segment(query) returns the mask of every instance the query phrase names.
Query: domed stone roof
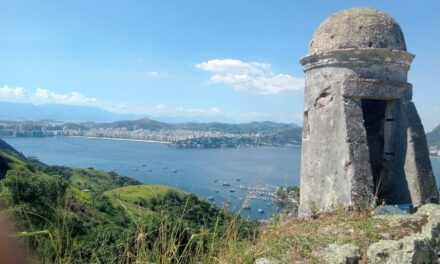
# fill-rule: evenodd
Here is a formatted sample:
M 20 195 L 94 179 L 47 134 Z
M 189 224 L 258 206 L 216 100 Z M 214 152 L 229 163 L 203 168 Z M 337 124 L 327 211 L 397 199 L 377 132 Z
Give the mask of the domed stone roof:
M 309 54 L 314 54 L 325 53 L 330 51 L 339 49 L 358 48 L 362 49 L 375 48 L 398 50 L 406 51 L 406 46 L 403 33 L 398 23 L 389 15 L 381 11 L 369 8 L 355 8 L 344 10 L 334 14 L 329 17 L 322 22 L 314 33 L 309 49 Z

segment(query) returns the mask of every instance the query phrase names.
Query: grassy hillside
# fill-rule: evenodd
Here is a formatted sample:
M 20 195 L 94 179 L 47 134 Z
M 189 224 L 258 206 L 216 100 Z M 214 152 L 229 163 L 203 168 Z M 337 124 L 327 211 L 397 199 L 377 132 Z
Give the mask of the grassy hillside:
M 26 159 L 0 139 L 0 201 L 6 204 L 7 209 L 0 211 L 0 215 L 6 215 L 12 218 L 17 231 L 15 235 L 33 263 L 194 263 L 199 262 L 210 263 L 229 247 L 236 249 L 238 245 L 254 237 L 257 224 L 240 220 L 235 214 L 227 214 L 193 195 L 170 187 L 157 185 L 141 185 L 138 181 L 119 175 L 90 168 L 84 169 L 45 165 L 39 161 Z M 241 256 L 227 253 L 229 257 L 240 258 Z
M 177 189 L 172 187 L 161 185 L 140 185 L 136 186 L 127 186 L 110 190 L 103 193 L 107 196 L 117 198 L 126 202 L 133 203 L 138 203 L 144 199 L 150 200 L 154 198 L 158 198 L 165 195 L 167 192 L 174 191 L 182 195 L 183 193 Z

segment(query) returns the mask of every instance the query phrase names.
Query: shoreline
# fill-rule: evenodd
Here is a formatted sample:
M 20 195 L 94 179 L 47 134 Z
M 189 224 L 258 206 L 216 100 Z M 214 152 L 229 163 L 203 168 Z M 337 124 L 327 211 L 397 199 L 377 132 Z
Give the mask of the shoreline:
M 223 148 L 219 147 L 209 148 L 211 147 L 203 148 L 198 148 L 194 147 L 190 148 L 184 147 L 176 147 L 172 145 L 174 142 L 163 141 L 153 140 L 133 139 L 125 138 L 100 137 L 92 136 L 75 136 L 59 135 L 54 136 L 47 136 L 37 137 L 33 136 L 25 137 L 15 137 L 11 136 L 1 137 L 0 138 L 63 138 L 61 137 L 69 138 L 81 138 L 92 139 L 113 140 L 124 141 L 139 142 L 157 144 L 165 144 L 172 148 L 179 149 L 198 149 L 202 150 L 207 149 L 228 149 L 251 148 L 301 148 L 301 144 L 278 145 L 263 145 L 259 146 L 255 145 L 229 147 Z
M 173 142 L 161 141 L 151 140 L 135 139 L 121 138 L 103 137 L 84 136 L 57 136 L 60 137 L 64 137 L 83 138 L 94 139 L 113 140 L 123 141 L 142 142 L 147 143 L 164 144 L 169 144 Z

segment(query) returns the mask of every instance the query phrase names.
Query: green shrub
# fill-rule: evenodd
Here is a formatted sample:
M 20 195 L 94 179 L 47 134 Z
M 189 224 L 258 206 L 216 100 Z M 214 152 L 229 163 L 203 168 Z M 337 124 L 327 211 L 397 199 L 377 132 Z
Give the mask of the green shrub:
M 54 210 L 63 200 L 66 189 L 68 185 L 66 181 L 57 176 L 50 176 L 46 174 L 38 172 L 34 172 L 21 168 L 16 168 L 8 171 L 5 178 L 1 181 L 2 189 L 2 197 L 8 204 L 10 210 L 22 213 L 26 213 L 29 220 L 32 220 L 30 224 L 37 226 L 42 226 L 48 224 L 44 221 L 53 219 Z

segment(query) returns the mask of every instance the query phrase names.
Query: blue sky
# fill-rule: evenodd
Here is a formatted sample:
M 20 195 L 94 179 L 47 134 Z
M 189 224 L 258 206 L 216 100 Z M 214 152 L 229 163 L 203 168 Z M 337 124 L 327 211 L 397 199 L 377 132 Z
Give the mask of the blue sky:
M 303 104 L 303 74 L 299 59 L 306 54 L 308 44 L 314 30 L 323 19 L 341 9 L 359 6 L 370 6 L 386 11 L 400 23 L 406 38 L 408 50 L 417 56 L 410 71 L 409 80 L 414 86 L 414 100 L 427 130 L 440 123 L 439 51 L 440 43 L 440 1 L 279 1 L 241 0 L 205 1 L 110 1 L 28 1 L 13 0 L 0 2 L 0 101 L 30 102 L 36 104 L 53 103 L 95 106 L 112 112 L 158 116 L 186 117 L 195 120 L 212 120 L 236 122 L 269 120 L 301 124 Z

